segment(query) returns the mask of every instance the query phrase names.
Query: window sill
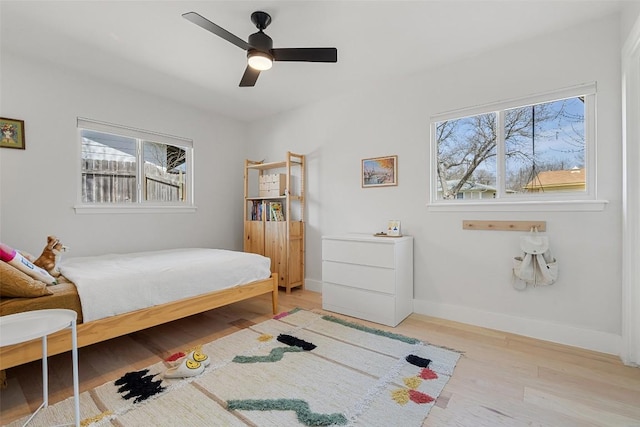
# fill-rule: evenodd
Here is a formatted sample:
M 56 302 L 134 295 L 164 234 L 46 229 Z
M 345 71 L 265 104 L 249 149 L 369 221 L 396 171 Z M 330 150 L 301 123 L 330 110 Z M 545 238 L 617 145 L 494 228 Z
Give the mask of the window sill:
M 164 214 L 169 213 L 195 213 L 198 207 L 194 206 L 173 206 L 143 205 L 135 204 L 137 205 L 76 205 L 74 208 L 76 214 L 151 214 L 160 213 Z
M 533 212 L 537 211 L 541 212 L 560 211 L 603 211 L 609 200 L 575 200 L 573 201 L 525 201 L 489 202 L 449 202 L 431 203 L 426 206 L 428 210 L 434 212 Z

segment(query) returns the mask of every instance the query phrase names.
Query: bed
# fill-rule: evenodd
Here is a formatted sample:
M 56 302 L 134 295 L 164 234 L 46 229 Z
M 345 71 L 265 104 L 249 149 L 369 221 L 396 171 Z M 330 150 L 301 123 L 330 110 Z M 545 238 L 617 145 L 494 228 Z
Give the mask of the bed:
M 195 248 L 76 258 L 63 261 L 60 268 L 62 274 L 58 285 L 48 286 L 54 295 L 32 298 L 3 298 L 0 304 L 0 316 L 24 311 L 49 308 L 70 308 L 78 313 L 78 347 L 89 345 L 264 294 L 271 294 L 273 314 L 277 314 L 278 294 L 277 277 L 271 272 L 269 259 L 259 255 L 225 250 Z M 40 339 L 29 342 L 0 348 L 0 370 L 42 358 L 42 343 Z M 50 335 L 48 339 L 48 356 L 71 350 L 70 332 L 66 330 Z

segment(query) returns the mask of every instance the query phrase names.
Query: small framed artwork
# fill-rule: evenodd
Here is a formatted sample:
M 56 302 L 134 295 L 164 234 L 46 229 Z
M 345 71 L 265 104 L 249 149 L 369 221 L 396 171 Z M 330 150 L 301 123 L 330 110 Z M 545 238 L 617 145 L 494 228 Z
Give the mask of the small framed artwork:
M 397 186 L 397 155 L 390 156 L 364 159 L 362 161 L 362 188 L 388 186 Z
M 387 235 L 390 236 L 394 237 L 398 237 L 402 236 L 401 229 L 401 222 L 398 220 L 389 220 L 388 222 Z
M 25 149 L 24 124 L 23 120 L 4 118 L 0 117 L 0 133 L 1 131 L 0 147 L 7 148 Z

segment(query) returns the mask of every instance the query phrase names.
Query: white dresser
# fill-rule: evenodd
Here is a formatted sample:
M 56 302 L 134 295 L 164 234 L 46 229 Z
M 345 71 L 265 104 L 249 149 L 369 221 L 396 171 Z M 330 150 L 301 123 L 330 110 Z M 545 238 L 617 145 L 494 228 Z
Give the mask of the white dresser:
M 409 236 L 397 237 L 377 237 L 365 234 L 347 234 L 332 236 L 322 236 L 322 274 L 323 286 L 322 291 L 323 309 L 391 326 L 395 326 L 413 312 L 413 238 Z

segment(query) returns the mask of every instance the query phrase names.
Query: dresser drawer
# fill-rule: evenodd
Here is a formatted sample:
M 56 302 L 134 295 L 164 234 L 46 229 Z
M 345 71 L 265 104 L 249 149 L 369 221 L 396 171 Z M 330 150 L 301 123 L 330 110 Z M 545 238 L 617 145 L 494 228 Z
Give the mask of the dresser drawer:
M 340 240 L 324 239 L 322 243 L 322 248 L 323 260 L 330 261 L 337 261 L 345 263 L 357 264 L 388 268 L 394 268 L 395 262 L 394 245 L 386 243 L 375 243 L 358 241 Z
M 352 316 L 371 321 L 391 326 L 396 326 L 401 319 L 396 319 L 395 312 L 395 297 L 391 295 L 376 293 L 324 282 L 322 292 L 323 308 L 327 310 Z
M 391 294 L 395 294 L 395 270 L 386 268 L 374 267 L 365 265 L 349 264 L 324 260 L 322 266 L 322 276 L 324 281 L 356 288 Z

